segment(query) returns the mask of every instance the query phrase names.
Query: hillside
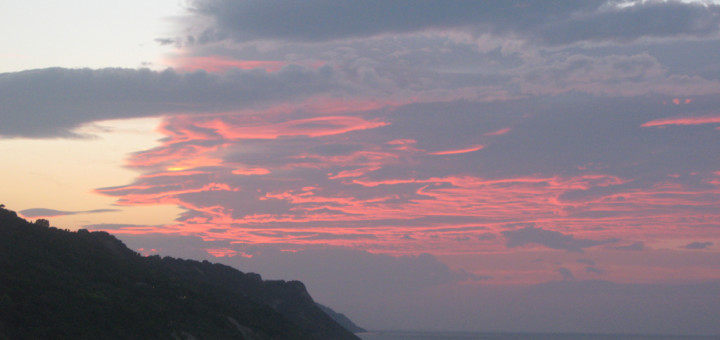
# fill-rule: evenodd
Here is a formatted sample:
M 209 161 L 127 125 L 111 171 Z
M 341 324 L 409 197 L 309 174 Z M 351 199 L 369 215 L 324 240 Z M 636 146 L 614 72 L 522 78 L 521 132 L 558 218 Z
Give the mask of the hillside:
M 73 232 L 50 227 L 44 219 L 31 224 L 10 211 L 0 207 L 0 339 L 294 339 L 341 340 L 358 338 L 335 322 L 315 304 L 302 283 L 297 281 L 263 281 L 259 274 L 243 273 L 225 265 L 155 256 L 144 257 L 127 248 L 123 243 L 108 233 L 83 231 Z
M 345 315 L 341 313 L 338 313 L 329 307 L 321 304 L 317 303 L 317 306 L 327 314 L 334 320 L 344 328 L 354 333 L 358 333 L 367 332 L 365 329 L 357 325 Z

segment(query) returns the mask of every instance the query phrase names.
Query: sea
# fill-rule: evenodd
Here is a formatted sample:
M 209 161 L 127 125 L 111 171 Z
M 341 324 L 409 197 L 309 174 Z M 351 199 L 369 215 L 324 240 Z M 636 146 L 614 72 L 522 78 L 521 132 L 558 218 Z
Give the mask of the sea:
M 411 331 L 372 331 L 356 334 L 363 340 L 720 340 L 720 336 L 681 336 L 659 335 L 635 335 L 613 334 L 604 334 L 560 333 L 556 334 L 550 333 L 486 333 L 464 332 L 433 332 Z

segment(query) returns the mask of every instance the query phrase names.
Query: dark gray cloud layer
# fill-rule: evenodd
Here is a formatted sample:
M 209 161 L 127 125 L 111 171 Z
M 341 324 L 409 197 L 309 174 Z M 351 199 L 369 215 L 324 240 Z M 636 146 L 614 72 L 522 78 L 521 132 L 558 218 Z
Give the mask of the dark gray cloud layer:
M 571 235 L 567 235 L 556 231 L 546 230 L 540 228 L 530 227 L 515 230 L 503 231 L 502 233 L 507 240 L 507 247 L 512 248 L 522 246 L 529 244 L 538 244 L 553 249 L 560 249 L 572 252 L 578 252 L 582 253 L 583 249 L 600 245 L 618 242 L 618 239 L 595 240 L 585 239 L 578 239 Z M 565 268 L 561 268 L 558 270 L 566 280 L 573 275 Z
M 22 215 L 28 218 L 45 217 L 51 217 L 73 215 L 80 214 L 97 213 L 110 212 L 119 211 L 116 209 L 100 209 L 84 211 L 62 211 L 53 209 L 41 208 L 32 208 L 19 211 Z
M 712 242 L 692 242 L 682 247 L 682 248 L 689 249 L 706 249 L 715 244 Z
M 212 26 L 191 39 L 202 42 L 229 38 L 238 41 L 267 40 L 302 41 L 323 41 L 379 35 L 385 33 L 406 33 L 434 29 L 464 29 L 479 33 L 511 34 L 551 44 L 564 44 L 582 41 L 629 41 L 643 37 L 705 36 L 718 32 L 720 6 L 683 3 L 679 1 L 650 1 L 620 8 L 615 1 L 596 0 L 586 1 L 487 1 L 431 0 L 418 1 L 406 0 L 387 1 L 383 0 L 351 1 L 316 0 L 295 2 L 254 0 L 239 1 L 223 0 L 197 0 L 192 3 L 194 10 L 211 18 Z
M 567 268 L 563 267 L 561 267 L 557 269 L 558 273 L 560 273 L 564 281 L 565 280 L 574 280 L 575 278 L 571 270 Z
M 596 7 L 604 1 L 597 0 L 571 3 L 550 1 L 544 1 L 523 7 L 523 3 L 519 1 L 498 2 L 429 0 L 419 1 L 406 0 L 394 1 L 373 0 L 360 2 L 348 1 L 317 0 L 288 2 L 284 1 L 259 1 L 198 0 L 193 3 L 195 10 L 214 19 L 216 26 L 213 31 L 207 31 L 199 39 L 221 38 L 228 37 L 241 41 L 260 39 L 296 40 L 305 41 L 323 41 L 353 37 L 366 37 L 384 33 L 403 33 L 419 31 L 432 28 L 450 28 L 498 22 L 496 29 L 507 29 L 519 24 L 520 19 L 526 25 L 537 25 L 551 13 L 561 16 L 569 14 L 577 10 Z
M 167 113 L 202 113 L 253 108 L 271 101 L 286 100 L 341 88 L 341 84 L 337 83 L 330 68 L 310 69 L 295 65 L 290 65 L 273 74 L 262 70 L 247 70 L 233 69 L 222 75 L 208 73 L 201 71 L 190 73 L 177 73 L 172 70 L 157 72 L 145 69 L 138 70 L 109 68 L 96 70 L 52 68 L 0 74 L 0 136 L 17 137 L 73 137 L 72 129 L 89 122 L 102 120 L 156 116 Z
M 627 245 L 612 247 L 610 248 L 612 249 L 626 251 L 641 251 L 646 249 L 644 242 L 634 242 L 634 243 Z

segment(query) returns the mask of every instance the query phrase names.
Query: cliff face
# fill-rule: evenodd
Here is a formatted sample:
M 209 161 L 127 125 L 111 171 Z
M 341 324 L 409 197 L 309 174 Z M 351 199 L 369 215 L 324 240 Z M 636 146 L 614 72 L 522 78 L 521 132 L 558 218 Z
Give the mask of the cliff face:
M 18 217 L 14 212 L 0 208 L 0 339 L 32 339 L 39 338 L 72 339 L 268 339 L 307 339 L 330 340 L 359 339 L 334 321 L 317 307 L 301 282 L 263 281 L 259 275 L 241 272 L 225 265 L 155 256 L 143 257 L 131 250 L 110 234 L 102 232 L 72 232 L 49 227 L 45 221 L 30 223 Z

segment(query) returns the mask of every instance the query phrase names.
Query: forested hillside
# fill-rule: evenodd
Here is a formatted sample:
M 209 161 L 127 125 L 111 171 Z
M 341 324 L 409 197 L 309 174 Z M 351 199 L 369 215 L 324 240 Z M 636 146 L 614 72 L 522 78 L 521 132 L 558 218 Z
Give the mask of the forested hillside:
M 155 256 L 144 257 L 127 248 L 123 243 L 108 233 L 82 230 L 75 232 L 50 227 L 45 219 L 30 223 L 3 207 L 0 211 L 0 339 L 314 339 L 341 340 L 358 338 L 335 322 L 316 305 L 300 281 L 263 281 L 258 274 L 241 272 L 225 265 Z

